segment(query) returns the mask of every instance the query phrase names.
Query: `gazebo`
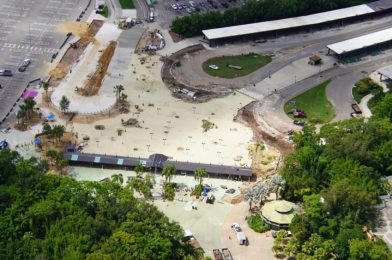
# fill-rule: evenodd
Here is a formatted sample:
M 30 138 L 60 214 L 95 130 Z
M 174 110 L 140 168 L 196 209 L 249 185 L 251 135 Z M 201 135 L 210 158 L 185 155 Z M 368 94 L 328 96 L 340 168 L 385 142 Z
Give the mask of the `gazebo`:
M 285 200 L 277 200 L 266 203 L 261 210 L 261 215 L 264 221 L 274 229 L 288 228 L 289 225 L 296 212 L 294 208 L 295 204 Z

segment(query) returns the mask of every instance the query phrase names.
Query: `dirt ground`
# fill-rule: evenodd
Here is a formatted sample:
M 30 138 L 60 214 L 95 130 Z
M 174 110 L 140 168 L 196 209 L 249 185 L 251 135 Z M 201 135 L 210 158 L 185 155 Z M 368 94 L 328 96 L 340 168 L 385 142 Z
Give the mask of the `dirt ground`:
M 245 219 L 245 217 L 249 215 L 248 206 L 248 202 L 243 202 L 232 207 L 228 214 L 227 214 L 221 227 L 221 239 L 223 246 L 228 248 L 231 252 L 234 259 L 239 260 L 258 260 L 256 259 L 264 260 L 275 259 L 272 252 L 273 238 L 270 231 L 261 234 L 254 231 L 250 229 Z M 249 241 L 249 246 L 239 245 L 236 239 L 235 232 L 231 228 L 232 223 L 238 223 L 241 227 Z
M 86 83 L 83 88 L 78 88 L 78 93 L 84 96 L 92 96 L 97 94 L 102 84 L 103 79 L 105 76 L 109 65 L 112 58 L 117 45 L 117 43 L 113 41 L 102 51 L 102 53 L 98 61 L 97 68 L 95 72 L 89 79 Z
M 264 142 L 279 151 L 283 158 L 292 152 L 293 148 L 291 144 L 286 141 L 284 136 L 280 136 L 276 137 L 265 131 L 260 126 L 254 117 L 253 108 L 256 102 L 252 102 L 239 110 L 237 115 L 234 120 L 240 122 L 250 127 L 253 131 L 254 139 L 258 142 Z
M 89 43 L 93 42 L 95 34 L 98 32 L 99 28 L 103 25 L 103 21 L 93 20 L 88 27 L 85 22 L 70 22 L 64 23 L 59 25 L 58 30 L 60 31 L 71 32 L 79 36 L 81 38 L 75 43 L 74 48 L 69 48 L 64 55 L 54 70 L 49 73 L 51 77 L 48 84 L 52 87 L 58 86 L 67 74 L 73 65 L 79 58 Z

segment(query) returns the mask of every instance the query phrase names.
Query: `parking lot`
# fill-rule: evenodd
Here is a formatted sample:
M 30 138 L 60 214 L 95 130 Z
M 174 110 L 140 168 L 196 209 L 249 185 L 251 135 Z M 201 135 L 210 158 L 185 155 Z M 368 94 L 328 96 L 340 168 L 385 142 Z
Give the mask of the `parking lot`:
M 42 69 L 45 62 L 50 62 L 53 54 L 57 52 L 65 38 L 65 34 L 57 32 L 57 25 L 62 22 L 67 21 L 74 21 L 86 7 L 89 1 L 87 0 L 70 0 L 66 1 L 56 0 L 34 0 L 12 1 L 0 0 L 0 43 L 0 50 L 2 54 L 0 57 L 0 69 L 6 69 L 12 71 L 13 76 L 8 77 L 4 76 L 0 76 L 0 121 L 8 115 L 11 117 L 15 114 L 15 109 L 10 113 L 11 108 L 16 107 L 15 103 L 21 95 L 29 81 L 45 76 Z M 18 68 L 25 59 L 30 59 L 31 63 L 24 72 L 19 72 Z M 4 127 L 9 124 L 9 120 L 5 120 L 0 127 Z
M 171 21 L 178 17 L 179 17 L 193 13 L 199 12 L 201 13 L 209 11 L 215 11 L 224 10 L 228 8 L 242 5 L 246 0 L 195 0 L 191 1 L 185 0 L 172 0 L 170 1 L 158 1 L 154 6 L 155 12 L 157 16 L 157 21 L 162 28 L 167 29 L 170 27 Z

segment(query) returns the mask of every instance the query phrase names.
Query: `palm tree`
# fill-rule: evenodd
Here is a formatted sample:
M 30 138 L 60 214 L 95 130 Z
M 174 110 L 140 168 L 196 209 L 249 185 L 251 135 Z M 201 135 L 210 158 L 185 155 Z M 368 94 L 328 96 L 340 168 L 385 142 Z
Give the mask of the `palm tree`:
M 115 174 L 111 176 L 112 182 L 117 183 L 121 185 L 123 184 L 123 175 L 121 174 Z
M 49 84 L 48 82 L 44 82 L 42 81 L 41 83 L 43 88 L 45 91 L 45 98 L 47 102 L 48 100 L 48 94 Z
M 162 172 L 162 176 L 164 176 L 165 180 L 165 184 L 166 182 L 170 183 L 171 179 L 171 176 L 175 174 L 176 172 L 176 167 L 172 164 L 170 164 L 165 166 Z
M 27 117 L 30 118 L 31 116 L 31 114 L 36 104 L 36 102 L 31 98 L 28 98 L 24 99 L 24 104 L 19 108 L 23 109 L 24 108 L 26 112 Z M 23 105 L 23 108 L 22 107 Z
M 276 200 L 280 199 L 279 198 L 279 193 L 280 189 L 284 187 L 286 183 L 285 179 L 280 175 L 278 174 L 276 175 L 274 175 L 271 181 L 272 190 L 274 190 L 276 194 Z
M 19 120 L 22 119 L 22 124 L 24 120 L 23 121 L 24 117 L 25 119 L 26 113 L 25 109 L 21 109 L 23 108 L 20 106 L 20 110 L 18 111 L 16 115 L 17 119 L 17 123 L 19 126 Z
M 121 94 L 124 89 L 123 85 L 118 85 L 114 86 L 114 93 L 116 93 L 116 102 L 118 103 L 120 100 Z
M 195 180 L 198 181 L 199 181 L 199 185 L 201 185 L 203 180 L 203 178 L 207 176 L 207 172 L 205 168 L 199 167 L 197 168 L 196 169 L 194 175 Z
M 64 115 L 65 113 L 69 108 L 70 103 L 69 99 L 65 96 L 63 95 L 60 101 L 60 109 L 63 113 Z
M 140 163 L 136 165 L 134 169 L 135 173 L 136 171 L 137 177 L 141 177 L 141 174 L 144 173 L 145 170 L 143 165 Z
M 65 127 L 62 125 L 57 125 L 53 126 L 53 127 L 51 131 L 51 132 L 52 135 L 55 139 L 56 137 L 59 142 L 61 138 L 64 134 L 65 132 Z

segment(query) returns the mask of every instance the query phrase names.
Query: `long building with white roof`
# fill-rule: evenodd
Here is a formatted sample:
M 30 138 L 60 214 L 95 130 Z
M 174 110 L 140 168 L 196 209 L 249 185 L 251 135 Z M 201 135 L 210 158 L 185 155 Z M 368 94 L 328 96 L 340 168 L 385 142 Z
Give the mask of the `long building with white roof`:
M 333 52 L 338 55 L 342 55 L 363 49 L 371 47 L 392 41 L 392 28 L 387 29 L 383 30 L 350 39 L 332 44 L 328 45 L 327 44 L 327 48 Z
M 219 41 L 225 39 L 236 38 L 240 38 L 248 36 L 257 35 L 299 28 L 304 28 L 340 21 L 358 18 L 368 16 L 377 13 L 392 10 L 392 0 L 382 0 L 369 4 L 365 4 L 341 9 L 309 15 L 283 19 L 270 21 L 247 24 L 227 27 L 204 30 L 202 32 L 205 38 L 211 42 Z

